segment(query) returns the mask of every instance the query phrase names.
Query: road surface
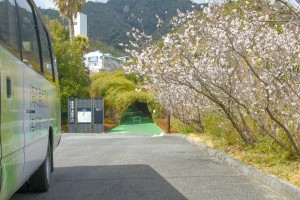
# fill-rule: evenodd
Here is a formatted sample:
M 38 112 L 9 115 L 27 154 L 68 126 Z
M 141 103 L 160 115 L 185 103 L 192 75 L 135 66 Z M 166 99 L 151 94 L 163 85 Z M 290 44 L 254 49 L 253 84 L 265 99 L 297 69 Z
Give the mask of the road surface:
M 11 200 L 133 200 L 207 200 L 283 200 L 284 198 L 278 196 L 275 192 L 256 181 L 246 176 L 211 157 L 186 141 L 181 135 L 175 135 L 159 137 L 152 137 L 148 135 L 87 135 L 64 134 L 60 145 L 55 152 L 55 170 L 53 176 L 50 190 L 46 193 L 39 194 L 37 193 L 15 194 Z

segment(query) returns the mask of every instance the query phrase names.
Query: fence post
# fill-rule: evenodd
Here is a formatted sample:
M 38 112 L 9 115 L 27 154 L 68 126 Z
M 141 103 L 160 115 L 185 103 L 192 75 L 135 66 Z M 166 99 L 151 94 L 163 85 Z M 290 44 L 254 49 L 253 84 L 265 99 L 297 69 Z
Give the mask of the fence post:
M 169 114 L 167 116 L 167 133 L 170 134 L 170 123 L 171 119 L 169 118 L 171 118 Z

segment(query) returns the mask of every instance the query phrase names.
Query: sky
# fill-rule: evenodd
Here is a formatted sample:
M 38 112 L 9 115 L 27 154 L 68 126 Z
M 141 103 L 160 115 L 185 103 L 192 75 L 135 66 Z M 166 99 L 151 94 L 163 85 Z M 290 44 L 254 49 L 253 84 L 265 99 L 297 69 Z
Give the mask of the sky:
M 47 8 L 53 8 L 55 7 L 53 1 L 51 0 L 34 0 L 34 1 L 38 7 Z M 108 1 L 106 0 L 87 0 L 90 1 L 98 2 L 102 2 L 104 3 Z
M 53 8 L 55 7 L 52 0 L 34 0 L 36 4 L 38 7 L 47 8 Z M 104 3 L 108 1 L 106 0 L 87 0 L 90 1 L 98 2 L 102 2 Z M 202 3 L 206 1 L 207 0 L 191 0 L 198 3 Z
M 53 8 L 55 7 L 52 0 L 35 0 L 35 2 L 38 7 L 47 8 Z M 191 0 L 197 3 L 203 3 L 209 1 L 207 0 Z M 100 2 L 104 3 L 108 1 L 109 0 L 87 0 L 89 1 Z M 295 0 L 290 0 L 290 2 L 295 3 Z

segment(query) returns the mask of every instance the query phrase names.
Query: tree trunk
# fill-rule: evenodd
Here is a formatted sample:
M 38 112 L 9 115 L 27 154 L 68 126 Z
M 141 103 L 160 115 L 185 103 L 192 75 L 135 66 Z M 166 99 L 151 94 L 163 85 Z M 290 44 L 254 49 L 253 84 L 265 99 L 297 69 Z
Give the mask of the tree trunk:
M 71 18 L 68 18 L 69 30 L 69 39 L 72 40 L 74 36 L 74 24 L 73 17 L 69 17 Z

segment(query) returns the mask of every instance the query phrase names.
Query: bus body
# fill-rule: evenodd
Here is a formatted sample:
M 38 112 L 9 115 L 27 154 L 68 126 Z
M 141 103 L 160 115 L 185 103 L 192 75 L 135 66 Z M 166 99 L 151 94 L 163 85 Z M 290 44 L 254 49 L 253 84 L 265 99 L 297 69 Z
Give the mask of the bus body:
M 53 152 L 59 143 L 61 135 L 60 124 L 60 107 L 57 69 L 49 32 L 39 13 L 37 8 L 32 0 L 0 0 L 0 113 L 0 183 L 0 200 L 8 199 L 20 188 L 26 190 L 41 192 L 47 191 L 49 186 L 51 172 L 53 172 Z

